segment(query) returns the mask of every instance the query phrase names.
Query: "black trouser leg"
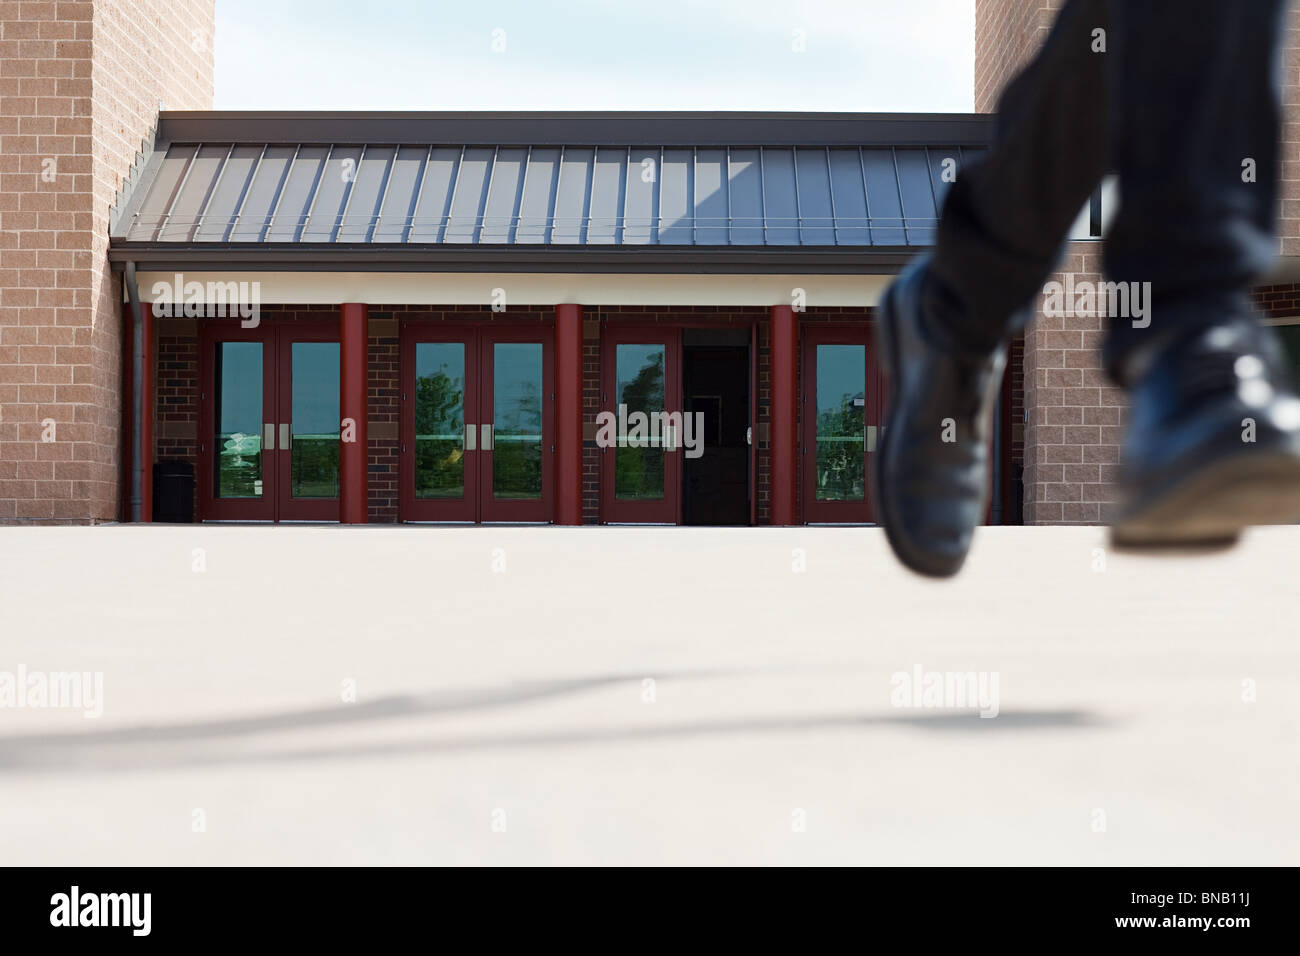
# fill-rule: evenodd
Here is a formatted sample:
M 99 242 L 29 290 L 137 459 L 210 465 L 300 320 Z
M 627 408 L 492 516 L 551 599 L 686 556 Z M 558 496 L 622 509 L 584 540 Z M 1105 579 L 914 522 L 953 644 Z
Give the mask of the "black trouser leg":
M 1120 210 L 1106 240 L 1105 269 L 1111 281 L 1151 283 L 1150 325 L 1121 317 L 1112 318 L 1105 348 L 1107 368 L 1115 375 L 1125 356 L 1145 342 L 1190 334 L 1206 325 L 1236 318 L 1251 322 L 1246 287 L 1266 270 L 1276 251 L 1275 224 L 1280 104 L 1280 40 L 1284 33 L 1285 0 L 1129 0 L 1112 6 L 1115 165 L 1120 175 Z
M 1112 373 L 1132 349 L 1157 336 L 1187 335 L 1207 324 L 1246 314 L 1245 288 L 1266 269 L 1273 254 L 1279 119 L 1279 50 L 1286 0 L 1071 0 L 1062 10 L 1040 54 L 1003 93 L 994 148 L 984 160 L 961 172 L 945 203 L 931 272 L 958 306 L 934 317 L 949 340 L 966 349 L 987 350 L 1016 332 L 1057 261 L 1070 224 L 1103 175 L 1113 168 L 1120 176 L 1121 209 L 1107 238 L 1105 260 L 1108 279 L 1152 284 L 1148 313 L 1136 326 L 1130 316 L 1117 316 L 1109 325 L 1105 359 Z M 1105 29 L 1105 52 L 1096 52 L 1096 29 Z
M 1096 29 L 1109 31 L 1105 0 L 1068 0 L 1037 56 L 1006 89 L 1000 100 L 994 145 L 989 154 L 961 171 L 945 199 L 931 272 L 958 302 L 941 334 L 963 349 L 988 351 L 1015 332 L 1025 319 L 1024 308 L 1038 294 L 1057 263 L 1065 236 L 1109 165 L 1107 90 L 1107 52 L 1094 52 Z

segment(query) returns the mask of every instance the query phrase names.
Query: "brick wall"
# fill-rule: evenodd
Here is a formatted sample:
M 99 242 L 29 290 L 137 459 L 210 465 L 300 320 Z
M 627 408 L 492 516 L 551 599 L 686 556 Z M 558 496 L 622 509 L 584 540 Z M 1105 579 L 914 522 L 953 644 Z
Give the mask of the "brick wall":
M 96 3 L 0 3 L 0 483 L 0 513 L 0 520 L 111 520 L 119 515 L 121 394 L 120 283 L 110 277 L 105 256 L 109 210 L 118 187 L 151 124 L 160 97 L 174 105 L 209 109 L 212 97 L 212 0 L 152 3 L 102 0 Z M 42 419 L 55 421 L 55 441 L 41 442 Z
M 1114 483 L 1126 410 L 1121 393 L 1109 384 L 1098 359 L 1104 320 L 1096 316 L 1039 316 L 1024 336 L 1027 419 L 1025 426 L 1025 522 L 1036 524 L 1094 524 L 1105 520 L 1106 507 L 1114 501 Z M 1072 243 L 1061 265 L 1060 277 L 1072 274 L 1075 282 L 1100 280 L 1101 248 L 1100 243 Z
M 1283 255 L 1300 255 L 1300 4 L 1293 2 L 1290 7 L 1288 28 L 1282 42 L 1283 48 L 1282 61 L 1284 118 L 1280 156 L 1279 191 L 1281 202 L 1279 226 L 1280 250 Z
M 197 431 L 199 391 L 198 370 L 198 344 L 193 320 L 160 318 L 155 320 L 155 399 L 154 460 L 180 459 L 194 463 L 197 459 Z
M 111 277 L 105 256 L 110 207 L 135 154 L 152 125 L 160 99 L 173 108 L 211 109 L 213 0 L 121 0 L 21 2 L 0 0 L 0 521 L 97 521 L 117 519 L 120 512 L 121 347 L 120 282 Z M 46 427 L 42 421 L 54 422 L 53 441 Z
M 974 94 L 975 111 L 982 113 L 995 112 L 1001 89 L 1027 61 L 1042 43 L 1062 0 L 976 0 Z
M 594 423 L 602 405 L 601 398 L 600 360 L 601 356 L 601 323 L 598 309 L 585 309 L 583 319 L 583 390 L 582 417 L 585 437 L 590 423 Z M 582 492 L 582 519 L 585 524 L 594 524 L 599 520 L 600 452 L 594 441 L 583 440 Z
M 1300 284 L 1293 283 L 1262 286 L 1254 290 L 1251 297 L 1255 308 L 1268 318 L 1289 318 L 1300 316 Z
M 367 401 L 368 471 L 367 486 L 369 521 L 381 523 L 397 522 L 398 516 L 400 432 L 400 374 L 399 321 L 390 311 L 371 311 L 368 331 L 368 374 Z

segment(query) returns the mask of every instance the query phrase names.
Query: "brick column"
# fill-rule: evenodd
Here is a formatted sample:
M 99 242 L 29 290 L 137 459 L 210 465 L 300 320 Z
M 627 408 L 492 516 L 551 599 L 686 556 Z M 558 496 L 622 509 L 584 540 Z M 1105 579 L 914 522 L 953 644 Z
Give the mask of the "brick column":
M 211 0 L 115 0 L 108 2 L 0 3 L 0 179 L 3 183 L 3 210 L 0 214 L 0 521 L 92 523 L 130 517 L 130 450 L 122 431 L 133 410 L 122 371 L 133 348 L 124 316 L 122 279 L 111 272 L 107 259 L 110 217 L 143 144 L 154 142 L 153 125 L 160 99 L 172 110 L 211 110 L 213 95 L 213 5 Z M 54 421 L 58 432 L 46 439 L 46 418 Z M 180 70 L 159 66 L 184 63 Z
M 582 521 L 582 484 L 583 462 L 582 431 L 583 381 L 583 318 L 580 304 L 557 304 L 555 323 L 556 412 L 555 448 L 556 470 L 556 496 L 555 523 L 559 525 L 580 525 Z
M 340 521 L 345 524 L 367 523 L 368 487 L 367 392 L 368 308 L 365 304 L 349 303 L 341 306 L 340 327 L 340 414 L 345 432 L 340 443 Z
M 1024 449 L 1024 520 L 1026 524 L 1095 524 L 1105 520 L 1107 507 L 1114 501 L 1113 481 L 1118 464 L 1125 411 L 1123 394 L 1110 384 L 1102 369 L 1099 350 L 1107 319 L 1096 315 L 1043 316 L 1044 297 L 1040 295 L 1035 305 L 1038 313 L 1024 335 L 1024 386 L 1026 415 Z M 1059 272 L 1049 279 L 1064 283 L 1072 273 L 1074 284 L 1100 281 L 1102 246 L 1095 242 L 1072 242 Z
M 791 305 L 776 305 L 771 307 L 771 525 L 792 525 L 796 523 L 796 481 L 798 460 L 796 442 L 797 387 L 797 322 Z

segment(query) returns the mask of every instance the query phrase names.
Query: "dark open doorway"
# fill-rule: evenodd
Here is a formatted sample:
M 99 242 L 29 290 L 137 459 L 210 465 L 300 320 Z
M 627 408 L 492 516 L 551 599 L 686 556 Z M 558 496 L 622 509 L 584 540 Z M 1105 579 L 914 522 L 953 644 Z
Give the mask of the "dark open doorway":
M 750 332 L 746 329 L 684 329 L 683 334 L 683 410 L 688 414 L 703 413 L 702 453 L 697 457 L 683 456 L 683 487 L 682 520 L 685 525 L 748 525 L 750 516 L 749 498 L 750 356 Z

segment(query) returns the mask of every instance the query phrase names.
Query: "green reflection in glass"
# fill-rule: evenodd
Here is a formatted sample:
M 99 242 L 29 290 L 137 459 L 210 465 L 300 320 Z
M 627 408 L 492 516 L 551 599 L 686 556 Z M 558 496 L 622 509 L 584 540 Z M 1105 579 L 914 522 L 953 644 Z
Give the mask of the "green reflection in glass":
M 458 499 L 464 496 L 465 449 L 464 444 L 465 345 L 457 341 L 416 344 L 415 425 L 415 497 L 432 499 Z
M 816 357 L 816 499 L 828 501 L 864 501 L 866 492 L 864 446 L 865 432 L 865 345 L 818 345 Z
M 620 344 L 616 346 L 616 405 L 626 405 L 628 418 L 634 412 L 644 412 L 647 416 L 665 411 L 665 345 L 661 344 Z M 665 493 L 664 449 L 660 446 L 624 447 L 625 434 L 619 434 L 617 446 L 612 451 L 615 456 L 614 494 L 618 500 L 663 500 Z M 617 416 L 619 410 L 616 406 L 613 410 Z
M 329 342 L 296 342 L 292 344 L 291 475 L 291 493 L 294 498 L 338 498 L 340 421 L 339 343 Z
M 217 498 L 261 498 L 263 491 L 262 421 L 263 407 L 263 345 L 255 342 L 224 342 L 216 344 L 215 369 L 215 424 L 214 486 Z
M 539 500 L 542 493 L 542 343 L 494 343 L 493 366 L 493 494 L 495 498 L 513 500 Z

